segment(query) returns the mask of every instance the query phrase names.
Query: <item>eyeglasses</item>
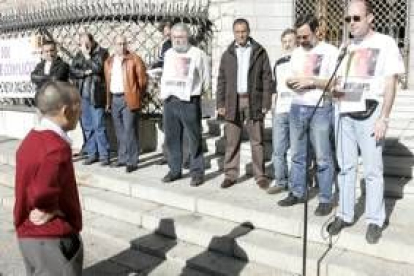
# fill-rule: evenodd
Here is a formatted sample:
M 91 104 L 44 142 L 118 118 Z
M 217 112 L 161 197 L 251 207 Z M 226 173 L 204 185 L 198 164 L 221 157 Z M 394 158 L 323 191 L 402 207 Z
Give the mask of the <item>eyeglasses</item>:
M 347 23 L 351 23 L 351 21 L 356 22 L 360 22 L 361 20 L 361 16 L 357 15 L 353 15 L 355 16 L 346 16 L 345 18 L 345 22 Z

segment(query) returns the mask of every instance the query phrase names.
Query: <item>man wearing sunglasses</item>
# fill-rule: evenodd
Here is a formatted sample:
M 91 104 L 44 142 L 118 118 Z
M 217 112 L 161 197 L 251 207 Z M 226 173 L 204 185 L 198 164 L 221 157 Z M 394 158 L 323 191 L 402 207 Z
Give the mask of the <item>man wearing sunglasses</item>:
M 317 171 L 317 176 L 319 183 L 319 204 L 315 211 L 315 215 L 320 216 L 328 215 L 332 209 L 332 187 L 334 172 L 334 168 L 330 138 L 330 134 L 332 130 L 332 103 L 329 97 L 324 98 L 317 108 L 309 127 L 309 136 L 301 137 L 305 127 L 328 81 L 334 70 L 338 54 L 338 48 L 317 39 L 319 22 L 314 15 L 306 15 L 298 18 L 295 25 L 299 47 L 292 52 L 291 63 L 291 73 L 287 81 L 287 86 L 294 91 L 289 117 L 290 123 L 291 154 L 290 191 L 289 195 L 277 203 L 281 206 L 290 206 L 305 202 L 307 158 L 307 139 L 309 139 L 316 157 Z
M 368 225 L 366 236 L 367 243 L 373 244 L 379 241 L 386 217 L 383 194 L 384 188 L 382 152 L 390 114 L 395 96 L 398 75 L 404 73 L 404 64 L 398 48 L 395 41 L 390 37 L 376 32 L 372 29 L 374 17 L 372 7 L 368 1 L 354 0 L 349 3 L 346 19 L 352 38 L 347 48 L 347 53 L 339 71 L 341 81 L 335 86 L 335 93 L 338 98 L 337 105 L 338 114 L 336 114 L 337 154 L 340 171 L 338 175 L 339 195 L 339 209 L 333 222 L 328 225 L 327 231 L 332 235 L 337 235 L 344 228 L 352 225 L 354 221 L 355 189 L 355 184 L 357 180 L 358 152 L 359 147 L 363 161 L 366 192 L 366 221 Z

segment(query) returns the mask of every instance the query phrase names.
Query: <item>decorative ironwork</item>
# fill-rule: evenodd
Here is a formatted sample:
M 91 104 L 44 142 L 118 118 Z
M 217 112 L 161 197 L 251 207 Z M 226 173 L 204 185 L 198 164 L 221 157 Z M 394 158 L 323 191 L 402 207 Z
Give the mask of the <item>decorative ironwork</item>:
M 52 37 L 60 46 L 62 58 L 70 63 L 74 55 L 78 50 L 78 40 L 79 34 L 86 31 L 91 33 L 100 45 L 107 48 L 111 47 L 116 36 L 123 33 L 129 40 L 129 48 L 139 54 L 148 65 L 154 62 L 158 54 L 159 44 L 162 39 L 161 34 L 157 29 L 164 20 L 175 22 L 184 22 L 191 28 L 192 34 L 191 42 L 196 45 L 211 53 L 211 48 L 210 44 L 212 31 L 212 24 L 208 18 L 209 0 L 178 1 L 158 0 L 134 0 L 128 1 L 110 0 L 90 0 L 70 2 L 66 1 L 51 0 L 32 6 L 27 6 L 0 11 L 2 15 L 0 21 L 0 39 L 40 35 Z M 156 79 L 150 79 L 144 113 L 156 115 L 160 113 L 161 102 L 158 97 L 159 87 Z M 0 99 L 0 103 L 9 103 L 13 104 L 31 101 L 26 99 L 22 100 L 16 99 Z M 0 91 L 5 91 L 10 84 L 0 84 Z M 26 89 L 33 86 L 27 85 L 22 86 Z

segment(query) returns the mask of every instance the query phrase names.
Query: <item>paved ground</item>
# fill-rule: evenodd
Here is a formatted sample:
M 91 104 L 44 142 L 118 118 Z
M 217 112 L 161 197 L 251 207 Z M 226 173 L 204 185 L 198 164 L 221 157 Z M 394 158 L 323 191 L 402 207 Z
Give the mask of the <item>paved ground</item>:
M 3 206 L 0 205 L 0 276 L 21 276 L 25 275 L 24 267 L 15 236 L 15 234 L 12 223 L 12 208 Z M 86 269 L 103 260 L 113 256 L 126 249 L 126 245 L 118 243 L 102 237 L 99 237 L 93 234 L 87 229 L 85 229 L 82 235 L 85 247 L 85 259 L 84 268 Z M 88 213 L 84 213 L 84 223 L 87 224 L 98 216 Z

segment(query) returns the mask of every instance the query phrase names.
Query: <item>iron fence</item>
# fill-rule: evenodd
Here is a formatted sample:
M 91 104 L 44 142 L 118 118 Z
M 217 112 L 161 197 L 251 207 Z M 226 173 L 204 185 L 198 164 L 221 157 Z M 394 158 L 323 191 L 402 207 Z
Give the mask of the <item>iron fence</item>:
M 192 32 L 191 42 L 196 45 L 211 53 L 211 46 L 212 24 L 208 18 L 209 0 L 178 1 L 158 0 L 134 0 L 126 1 L 110 0 L 96 0 L 74 1 L 50 0 L 45 2 L 41 2 L 33 6 L 16 7 L 0 11 L 0 39 L 33 36 L 48 36 L 58 43 L 61 55 L 64 60 L 70 63 L 75 53 L 79 50 L 78 41 L 79 34 L 86 32 L 91 33 L 99 44 L 106 48 L 110 48 L 116 36 L 120 34 L 125 35 L 129 41 L 129 48 L 141 56 L 147 65 L 152 64 L 158 55 L 162 35 L 158 30 L 163 21 L 168 20 L 174 22 L 184 22 L 189 26 Z M 159 85 L 158 80 L 150 79 L 145 107 L 142 113 L 160 115 Z M 16 90 L 27 91 L 33 91 L 34 87 L 30 82 L 22 82 L 18 83 L 0 83 L 0 92 L 9 90 L 12 85 Z M 32 99 L 7 98 L 9 99 L 0 99 L 0 104 L 32 104 Z

